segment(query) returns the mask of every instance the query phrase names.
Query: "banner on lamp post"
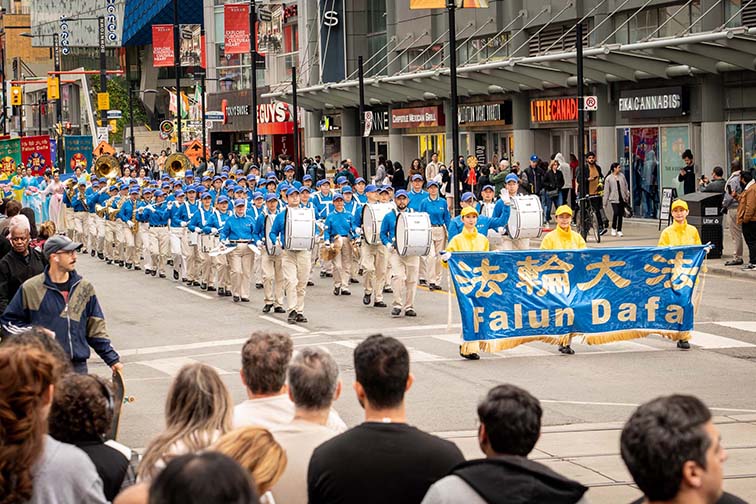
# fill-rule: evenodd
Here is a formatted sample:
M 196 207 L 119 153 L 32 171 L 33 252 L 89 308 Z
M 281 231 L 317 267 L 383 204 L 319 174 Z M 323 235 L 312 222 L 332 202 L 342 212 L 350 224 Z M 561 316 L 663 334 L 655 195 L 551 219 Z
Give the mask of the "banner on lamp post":
M 174 42 L 173 25 L 152 25 L 152 32 L 153 54 L 153 67 L 165 67 L 174 65 L 174 55 L 173 46 Z
M 246 54 L 250 52 L 249 8 L 249 4 L 224 4 L 224 54 Z

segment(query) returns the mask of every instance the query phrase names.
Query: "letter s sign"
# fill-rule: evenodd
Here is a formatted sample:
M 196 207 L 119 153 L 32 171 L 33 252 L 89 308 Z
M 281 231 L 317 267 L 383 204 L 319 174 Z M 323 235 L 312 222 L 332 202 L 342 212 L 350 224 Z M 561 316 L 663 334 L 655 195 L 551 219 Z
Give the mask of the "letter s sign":
M 323 16 L 323 24 L 328 27 L 334 27 L 338 25 L 339 21 L 338 16 L 338 11 L 329 10 L 328 11 L 324 11 Z

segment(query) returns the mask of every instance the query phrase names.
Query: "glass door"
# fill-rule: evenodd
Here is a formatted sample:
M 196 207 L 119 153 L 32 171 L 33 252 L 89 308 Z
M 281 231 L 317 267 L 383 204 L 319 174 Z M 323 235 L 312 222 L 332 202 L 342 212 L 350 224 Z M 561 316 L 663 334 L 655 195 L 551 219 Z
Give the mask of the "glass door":
M 631 176 L 630 181 L 634 215 L 651 219 L 657 218 L 659 203 L 659 129 L 655 127 L 630 128 L 629 132 L 630 140 L 630 150 Z

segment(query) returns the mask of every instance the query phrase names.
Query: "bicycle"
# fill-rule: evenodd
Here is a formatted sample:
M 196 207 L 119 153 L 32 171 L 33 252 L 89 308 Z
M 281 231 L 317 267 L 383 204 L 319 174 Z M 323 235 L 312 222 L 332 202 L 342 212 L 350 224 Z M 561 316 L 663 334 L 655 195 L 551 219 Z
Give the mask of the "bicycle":
M 585 238 L 589 233 L 597 243 L 601 243 L 601 235 L 600 231 L 601 225 L 601 215 L 596 215 L 596 212 L 591 200 L 603 198 L 599 195 L 589 195 L 577 199 L 576 202 L 578 206 L 577 215 L 575 221 L 578 231 L 582 234 L 583 229 L 587 229 Z M 584 228 L 582 219 L 583 213 L 580 208 L 581 204 L 584 200 L 586 203 L 585 221 L 586 227 Z

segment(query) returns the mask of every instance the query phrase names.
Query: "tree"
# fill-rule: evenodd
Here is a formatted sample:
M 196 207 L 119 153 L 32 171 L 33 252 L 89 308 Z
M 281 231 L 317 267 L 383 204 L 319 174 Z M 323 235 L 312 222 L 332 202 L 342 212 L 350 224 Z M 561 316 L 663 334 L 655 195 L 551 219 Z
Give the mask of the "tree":
M 122 110 L 122 118 L 117 120 L 117 131 L 114 133 L 110 132 L 110 143 L 114 145 L 122 142 L 125 129 L 129 126 L 130 122 L 129 107 L 129 98 L 126 79 L 120 76 L 108 76 L 107 85 L 107 91 L 110 96 L 110 108 L 113 110 Z M 133 99 L 134 127 L 147 124 L 147 115 L 142 103 L 139 99 L 139 95 L 135 93 Z M 95 93 L 99 93 L 99 87 L 100 81 L 98 75 L 89 75 L 90 87 Z M 100 118 L 95 110 L 98 122 Z

